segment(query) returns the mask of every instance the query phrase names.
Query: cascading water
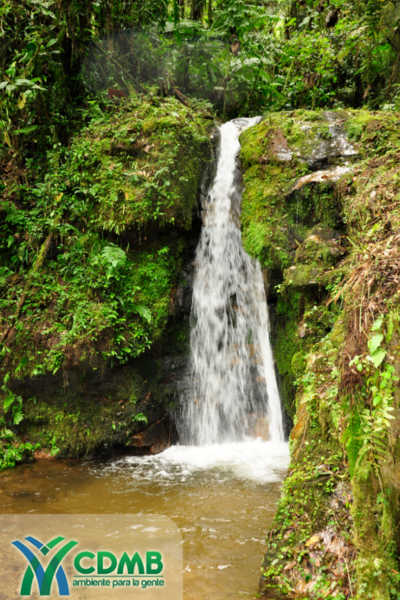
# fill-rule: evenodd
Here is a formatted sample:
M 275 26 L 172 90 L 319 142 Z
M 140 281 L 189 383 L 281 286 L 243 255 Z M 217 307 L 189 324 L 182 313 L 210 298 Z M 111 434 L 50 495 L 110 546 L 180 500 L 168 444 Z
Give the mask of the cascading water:
M 240 177 L 237 160 L 240 149 L 239 133 L 258 122 L 258 118 L 233 120 L 220 127 L 220 147 L 216 174 L 205 203 L 203 228 L 196 254 L 192 309 L 190 382 L 186 389 L 180 429 L 181 439 L 186 444 L 202 445 L 241 440 L 260 431 L 260 424 L 270 441 L 278 442 L 284 439 L 280 401 L 269 337 L 269 320 L 262 273 L 259 264 L 248 256 L 242 247 L 239 221 L 241 196 Z
M 73 513 L 132 513 L 168 516 L 180 527 L 183 543 L 185 600 L 225 600 L 235 597 L 253 597 L 256 591 L 261 556 L 264 551 L 265 530 L 272 521 L 281 482 L 288 464 L 288 446 L 283 440 L 280 404 L 268 335 L 268 316 L 262 274 L 259 265 L 248 257 L 242 248 L 239 224 L 240 202 L 240 174 L 235 163 L 239 150 L 239 133 L 257 121 L 241 119 L 222 125 L 220 151 L 216 177 L 206 203 L 204 225 L 196 257 L 191 344 L 191 370 L 181 430 L 181 442 L 190 444 L 172 446 L 157 456 L 124 456 L 113 461 L 77 464 L 55 463 L 43 461 L 21 467 L 24 471 L 6 474 L 0 482 L 0 500 L 4 512 Z M 264 440 L 254 436 L 256 421 L 269 423 Z

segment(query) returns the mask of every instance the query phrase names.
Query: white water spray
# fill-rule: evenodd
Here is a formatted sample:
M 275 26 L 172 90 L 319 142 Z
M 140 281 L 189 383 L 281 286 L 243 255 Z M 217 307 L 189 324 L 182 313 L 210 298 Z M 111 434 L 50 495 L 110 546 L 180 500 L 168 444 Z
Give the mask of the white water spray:
M 240 149 L 240 132 L 257 123 L 258 119 L 235 119 L 220 128 L 220 147 L 216 175 L 204 207 L 204 221 L 200 241 L 197 249 L 192 307 L 190 384 L 185 393 L 183 412 L 180 427 L 181 440 L 187 444 L 202 445 L 236 441 L 261 435 L 274 443 L 284 440 L 281 407 L 269 336 L 269 320 L 262 273 L 259 264 L 248 256 L 243 249 L 239 222 L 241 193 L 237 159 Z

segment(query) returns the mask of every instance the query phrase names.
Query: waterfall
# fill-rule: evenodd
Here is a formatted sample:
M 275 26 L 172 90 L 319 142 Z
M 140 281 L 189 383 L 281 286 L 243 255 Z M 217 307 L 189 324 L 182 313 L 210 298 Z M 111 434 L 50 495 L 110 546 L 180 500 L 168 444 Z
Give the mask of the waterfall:
M 242 247 L 240 225 L 241 182 L 237 159 L 240 149 L 239 137 L 241 132 L 258 122 L 258 118 L 233 120 L 220 127 L 220 144 L 216 174 L 203 207 L 203 225 L 200 239 L 196 252 L 191 321 L 189 383 L 186 387 L 179 430 L 182 443 L 201 445 L 240 440 L 262 433 L 268 440 L 278 442 L 284 440 L 280 400 L 269 337 L 269 319 L 262 272 L 259 263 L 248 256 Z

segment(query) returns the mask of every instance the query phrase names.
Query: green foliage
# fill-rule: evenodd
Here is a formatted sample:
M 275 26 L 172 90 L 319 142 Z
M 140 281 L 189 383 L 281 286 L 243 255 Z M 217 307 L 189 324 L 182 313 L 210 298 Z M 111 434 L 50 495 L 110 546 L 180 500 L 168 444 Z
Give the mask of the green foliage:
M 133 95 L 117 109 L 112 103 L 93 102 L 84 117 L 92 121 L 66 148 L 56 144 L 47 156 L 49 171 L 43 176 L 39 170 L 29 184 L 13 179 L 2 190 L 0 233 L 0 333 L 2 337 L 1 372 L 6 374 L 1 391 L 2 411 L 0 426 L 1 469 L 11 467 L 28 458 L 39 444 L 53 454 L 86 455 L 107 444 L 126 444 L 130 434 L 147 423 L 147 416 L 133 405 L 127 426 L 124 419 L 115 417 L 112 405 L 103 407 L 93 430 L 82 422 L 94 424 L 94 416 L 82 408 L 74 409 L 72 404 L 54 409 L 50 399 L 37 403 L 13 391 L 16 380 L 58 372 L 84 364 L 94 369 L 108 365 L 120 365 L 145 353 L 165 332 L 170 310 L 171 298 L 185 251 L 185 231 L 190 229 L 201 176 L 209 155 L 208 133 L 213 123 L 203 118 L 205 108 L 198 102 L 198 111 L 184 107 L 175 100 L 161 101 Z M 30 442 L 21 441 L 21 433 L 27 427 Z M 36 162 L 32 160 L 27 163 L 33 174 Z M 168 231 L 174 225 L 175 235 Z M 49 436 L 43 433 L 48 426 Z
M 0 397 L 2 401 L 2 405 L 0 408 L 0 471 L 4 469 L 10 468 L 32 456 L 33 452 L 39 446 L 27 441 L 22 441 L 16 434 L 16 428 L 20 425 L 24 418 L 22 397 L 14 392 L 8 385 L 9 379 L 9 375 L 7 374 L 3 379 L 3 383 L 0 390 Z
M 379 105 L 397 106 L 400 71 L 397 56 L 400 45 L 398 30 L 399 10 L 397 3 L 357 2 L 355 11 L 353 4 L 345 1 L 321 4 L 316 0 L 298 7 L 292 2 L 269 3 L 268 7 L 243 0 L 210 2 L 207 15 L 202 2 L 191 10 L 173 0 L 77 0 L 67 6 L 59 5 L 55 0 L 21 3 L 16 0 L 5 0 L 0 13 L 0 69 L 4 76 L 1 82 L 0 120 L 3 137 L 3 158 L 10 156 L 22 163 L 25 156 L 42 153 L 56 142 L 65 143 L 69 135 L 82 124 L 82 108 L 89 100 L 87 90 L 95 93 L 115 87 L 123 92 L 149 84 L 156 85 L 162 94 L 173 93 L 176 87 L 187 95 L 210 100 L 225 116 L 260 112 L 264 109 L 329 106 L 339 103 L 358 106 L 365 100 L 375 107 Z M 336 21 L 332 26 L 328 23 L 333 11 Z
M 146 426 L 148 423 L 148 419 L 145 414 L 141 413 L 137 413 L 133 418 L 133 421 L 139 423 L 144 423 Z
M 19 425 L 24 417 L 22 406 L 22 397 L 17 395 L 5 385 L 4 383 L 2 387 L 3 397 L 3 411 L 4 415 L 10 414 L 10 418 L 12 425 Z
M 0 121 L 5 149 L 20 161 L 26 154 L 39 153 L 58 141 L 65 142 L 69 133 L 75 129 L 79 106 L 84 101 L 84 90 L 81 78 L 81 67 L 89 46 L 99 37 L 109 35 L 114 31 L 137 25 L 165 22 L 168 8 L 166 0 L 77 0 L 63 4 L 55 0 L 28 0 L 22 3 L 17 0 L 4 0 L 0 9 L 0 72 L 4 75 L 0 85 L 2 96 L 0 103 Z
M 247 248 L 260 259 L 267 269 L 271 286 L 273 340 L 278 371 L 283 380 L 282 388 L 285 406 L 297 405 L 290 442 L 292 463 L 284 488 L 275 528 L 268 538 L 262 590 L 267 595 L 294 595 L 305 588 L 309 598 L 329 597 L 328 590 L 334 590 L 346 597 L 393 600 L 398 596 L 398 520 L 400 512 L 398 489 L 399 471 L 398 415 L 399 345 L 398 245 L 395 240 L 400 212 L 398 198 L 398 114 L 388 111 L 376 112 L 343 110 L 337 113 L 359 151 L 350 177 L 345 176 L 332 187 L 309 184 L 293 193 L 293 189 L 305 173 L 299 167 L 328 136 L 321 115 L 310 111 L 268 114 L 262 123 L 242 134 L 242 159 L 244 167 L 243 238 Z M 342 551 L 348 554 L 346 575 L 340 577 L 329 553 L 315 557 L 314 536 L 321 539 L 329 532 L 340 540 Z M 326 459 L 341 456 L 335 470 L 325 467 Z M 312 470 L 325 472 L 326 483 L 311 475 Z M 339 501 L 342 481 L 347 489 L 346 503 Z M 333 505 L 336 515 L 324 521 Z M 314 572 L 312 559 L 319 561 L 319 568 Z M 286 253 L 277 252 L 277 248 L 286 248 Z
M 247 34 L 252 33 L 264 27 L 268 18 L 264 9 L 255 3 L 250 4 L 244 0 L 217 0 L 213 22 L 213 29 L 228 37 L 233 31 L 241 41 L 246 39 Z
M 285 108 L 333 106 L 339 104 L 359 106 L 366 100 L 374 107 L 393 101 L 398 97 L 399 67 L 396 57 L 400 44 L 398 32 L 399 9 L 396 3 L 375 2 L 365 7 L 363 2 L 352 3 L 346 1 L 321 3 L 317 0 L 301 4 L 290 2 L 273 2 L 266 6 L 253 2 L 224 0 L 215 4 L 211 27 L 201 23 L 174 22 L 174 40 L 161 38 L 156 41 L 157 55 L 164 67 L 159 66 L 153 80 L 162 79 L 164 88 L 176 83 L 186 93 L 208 97 L 225 115 L 259 111 L 264 107 L 274 110 Z M 147 60 L 155 61 L 154 51 L 150 50 L 154 57 L 143 57 L 141 74 L 149 73 Z M 137 49 L 141 54 L 139 42 Z
M 75 234 L 57 258 L 48 262 L 45 269 L 38 274 L 37 281 L 41 282 L 40 287 L 33 289 L 23 309 L 17 327 L 15 343 L 17 347 L 26 348 L 20 373 L 30 372 L 36 375 L 49 371 L 55 373 L 66 360 L 92 360 L 100 347 L 102 357 L 124 362 L 131 356 L 136 356 L 142 353 L 162 331 L 168 314 L 169 294 L 172 283 L 171 274 L 175 272 L 175 260 L 171 255 L 160 254 L 157 249 L 128 256 L 120 247 L 107 245 L 95 234 L 83 236 Z M 105 254 L 108 258 L 112 247 L 114 251 L 112 257 L 124 255 L 126 259 L 121 263 L 111 263 L 104 259 Z M 27 340 L 34 335 L 37 341 L 30 349 Z M 9 291 L 8 302 L 13 303 L 13 293 Z M 7 364 L 18 365 L 15 361 Z M 9 356 L 9 361 L 17 357 Z
M 39 446 L 28 442 L 22 442 L 9 428 L 0 428 L 0 446 L 1 450 L 0 461 L 0 471 L 6 469 L 14 467 L 18 464 L 25 461 L 31 457 L 34 451 Z
M 372 325 L 368 345 L 369 352 L 365 357 L 357 356 L 351 361 L 350 366 L 354 364 L 359 372 L 364 375 L 365 385 L 360 393 L 363 399 L 367 399 L 366 406 L 358 414 L 357 432 L 353 431 L 347 433 L 347 442 L 350 447 L 352 470 L 357 479 L 368 479 L 372 467 L 383 489 L 381 473 L 382 466 L 389 457 L 388 437 L 391 426 L 391 422 L 394 418 L 393 410 L 395 384 L 400 380 L 395 373 L 395 368 L 389 363 L 382 364 L 388 352 L 382 346 L 385 338 L 384 331 L 384 316 L 380 315 Z M 354 439 L 356 439 L 358 448 L 356 462 L 354 458 Z
M 208 158 L 209 144 L 207 136 L 209 125 L 202 117 L 201 111 L 194 120 L 192 112 L 173 100 L 152 102 L 148 99 L 132 95 L 111 118 L 111 107 L 102 112 L 97 108 L 99 115 L 86 130 L 72 142 L 71 148 L 55 152 L 48 157 L 53 171 L 47 174 L 44 181 L 39 183 L 33 193 L 42 198 L 50 189 L 53 197 L 63 196 L 62 206 L 70 208 L 72 218 L 81 221 L 85 219 L 90 227 L 119 234 L 132 227 L 144 231 L 157 221 L 158 227 L 173 225 L 184 228 L 190 228 L 193 208 L 196 198 L 203 165 Z M 183 156 L 190 145 L 194 150 L 183 163 Z
M 168 235 L 167 228 L 173 226 L 178 230 L 190 229 L 201 176 L 209 154 L 208 130 L 211 124 L 174 100 L 155 103 L 133 95 L 114 115 L 97 105 L 93 109 L 94 119 L 87 129 L 73 139 L 69 149 L 56 148 L 47 156 L 52 169 L 30 189 L 20 186 L 18 192 L 22 200 L 19 209 L 13 201 L 2 202 L 0 261 L 3 290 L 0 302 L 3 329 L 15 320 L 12 343 L 6 346 L 1 366 L 15 377 L 57 372 L 62 366 L 88 362 L 94 365 L 103 360 L 122 363 L 143 353 L 161 336 L 168 318 L 171 292 L 181 263 L 183 241 Z

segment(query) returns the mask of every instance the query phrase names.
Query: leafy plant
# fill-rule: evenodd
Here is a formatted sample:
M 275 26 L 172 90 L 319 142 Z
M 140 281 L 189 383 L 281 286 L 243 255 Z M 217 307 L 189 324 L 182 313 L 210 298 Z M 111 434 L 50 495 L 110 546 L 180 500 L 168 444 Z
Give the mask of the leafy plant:
M 142 413 L 136 413 L 138 414 L 134 415 L 133 419 L 132 419 L 134 422 L 148 424 L 148 419 L 146 415 Z

